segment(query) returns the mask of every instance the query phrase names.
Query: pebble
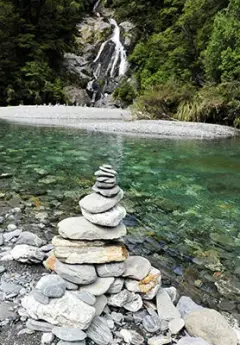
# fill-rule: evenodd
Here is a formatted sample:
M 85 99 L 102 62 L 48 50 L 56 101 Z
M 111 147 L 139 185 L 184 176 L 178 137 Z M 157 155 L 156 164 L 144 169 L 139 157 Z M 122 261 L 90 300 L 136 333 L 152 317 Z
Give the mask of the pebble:
M 131 297 L 129 297 L 127 303 L 125 303 L 123 307 L 127 310 L 133 312 L 135 312 L 141 309 L 143 305 L 143 303 L 142 299 L 140 295 L 134 293 L 130 293 L 131 295 Z
M 181 316 L 177 308 L 173 305 L 172 301 L 167 292 L 163 289 L 159 289 L 157 296 L 157 307 L 159 318 L 165 320 L 169 320 L 177 318 L 177 319 L 182 317 Z
M 126 266 L 126 269 L 122 276 L 126 277 L 133 278 L 133 279 L 140 280 L 144 279 L 148 274 L 150 272 L 151 266 L 150 262 L 146 259 L 140 256 L 129 256 L 125 262 Z
M 100 316 L 102 313 L 107 304 L 108 300 L 107 302 L 107 297 L 105 295 L 101 295 L 96 298 L 96 303 L 95 301 L 94 307 L 96 311 L 95 314 L 96 316 Z
M 122 290 L 124 283 L 124 279 L 122 278 L 115 278 L 114 282 L 112 283 L 107 292 L 109 294 L 114 294 L 118 293 Z
M 14 238 L 19 236 L 22 232 L 22 230 L 20 229 L 16 229 L 16 230 L 9 232 L 3 234 L 4 242 L 8 242 L 12 240 Z
M 27 328 L 35 331 L 50 332 L 51 332 L 54 325 L 51 324 L 47 322 L 43 321 L 39 321 L 29 318 L 26 324 L 26 326 Z
M 185 323 L 183 319 L 182 318 L 178 318 L 176 319 L 172 319 L 169 323 L 169 329 L 172 334 L 178 334 L 180 331 L 185 325 Z
M 58 298 L 63 296 L 66 290 L 66 283 L 62 278 L 57 275 L 46 275 L 39 280 L 36 286 L 36 290 L 37 288 L 43 295 L 47 297 Z
M 103 278 L 98 277 L 96 281 L 91 284 L 83 286 L 80 287 L 80 290 L 89 292 L 94 295 L 97 296 L 103 295 L 103 294 L 107 292 L 109 288 L 114 281 L 114 279 L 113 277 Z
M 112 344 L 113 340 L 113 336 L 105 319 L 99 316 L 98 316 L 94 318 L 91 325 L 90 326 L 87 330 L 87 336 L 97 344 L 100 345 L 105 345 Z
M 89 292 L 85 291 L 77 291 L 76 294 L 77 297 L 82 301 L 88 304 L 89 305 L 93 306 L 96 302 L 96 297 Z
M 149 309 L 149 311 L 151 314 L 144 317 L 143 321 L 143 325 L 146 330 L 151 333 L 157 332 L 160 329 L 161 325 L 161 321 L 159 317 L 155 311 Z
M 36 289 L 33 290 L 33 295 L 36 301 L 37 301 L 42 304 L 46 305 L 49 304 L 50 301 L 48 297 L 43 295 L 41 291 Z
M 54 337 L 53 333 L 44 333 L 41 338 L 41 345 L 48 345 L 52 343 L 54 339 Z
M 144 342 L 144 338 L 137 332 L 133 330 L 125 329 L 121 329 L 120 334 L 124 340 L 127 344 L 140 345 L 142 345 Z
M 169 344 L 173 341 L 172 340 L 170 335 L 163 336 L 165 335 L 158 335 L 160 336 L 155 336 L 149 339 L 148 340 L 148 345 L 162 345 Z M 191 345 L 195 345 L 193 344 L 188 344 Z
M 25 263 L 38 263 L 43 261 L 45 256 L 45 255 L 39 248 L 32 246 L 26 245 L 22 244 L 24 245 L 17 245 L 12 249 L 11 254 L 12 258 L 17 261 L 19 261 Z
M 41 239 L 35 234 L 32 233 L 28 231 L 25 231 L 21 233 L 16 243 L 17 244 L 26 244 L 28 245 L 40 247 L 44 245 L 45 242 Z
M 69 341 L 71 342 L 84 340 L 86 337 L 86 333 L 84 332 L 79 328 L 58 327 L 57 327 L 53 327 L 52 332 L 52 333 L 60 339 L 65 341 Z
M 12 223 L 7 225 L 7 230 L 8 232 L 13 231 L 17 229 L 17 226 L 14 224 Z
M 117 277 L 121 276 L 124 272 L 126 268 L 126 265 L 124 261 L 123 262 L 115 263 L 110 263 L 99 265 L 96 266 L 96 270 L 99 277 Z

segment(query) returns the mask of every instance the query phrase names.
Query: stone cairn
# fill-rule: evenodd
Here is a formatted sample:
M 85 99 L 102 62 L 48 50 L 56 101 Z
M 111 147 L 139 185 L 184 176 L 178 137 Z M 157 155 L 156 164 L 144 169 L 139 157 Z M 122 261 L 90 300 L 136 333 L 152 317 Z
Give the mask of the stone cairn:
M 27 328 L 48 332 L 49 336 L 60 338 L 58 345 L 70 344 L 83 345 L 88 341 L 92 344 L 104 345 L 118 343 L 115 336 L 116 329 L 114 325 L 121 325 L 118 329 L 118 335 L 124 343 L 143 344 L 145 339 L 137 332 L 123 327 L 124 313 L 130 314 L 132 318 L 139 313 L 144 316 L 139 317 L 146 331 L 150 333 L 147 344 L 157 344 L 151 334 L 169 329 L 168 320 L 174 320 L 175 333 L 185 326 L 179 312 L 173 304 L 171 298 L 175 291 L 167 291 L 161 288 L 161 275 L 159 270 L 153 267 L 147 259 L 139 256 L 128 256 L 128 252 L 121 238 L 126 234 L 126 228 L 122 221 L 126 214 L 125 208 L 119 204 L 124 194 L 116 182 L 116 173 L 110 165 L 102 165 L 95 174 L 96 182 L 92 188 L 94 192 L 80 200 L 81 216 L 64 219 L 58 225 L 58 231 L 59 235 L 54 237 L 52 241 L 54 249 L 43 265 L 53 273 L 44 275 L 38 282 L 31 294 L 23 298 L 22 305 L 29 318 L 27 322 Z M 157 309 L 152 301 L 157 296 Z M 169 342 L 160 342 L 167 345 L 171 340 L 168 335 Z M 163 323 L 168 319 L 167 325 Z M 158 313 L 154 310 L 158 309 Z

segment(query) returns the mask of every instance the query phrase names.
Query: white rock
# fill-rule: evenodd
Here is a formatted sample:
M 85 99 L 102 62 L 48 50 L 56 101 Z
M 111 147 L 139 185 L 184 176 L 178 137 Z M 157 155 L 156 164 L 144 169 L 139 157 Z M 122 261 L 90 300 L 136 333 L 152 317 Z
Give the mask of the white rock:
M 179 312 L 172 302 L 171 299 L 168 294 L 164 289 L 160 289 L 157 294 L 157 308 L 160 319 L 167 320 L 169 321 L 173 319 L 177 319 L 181 318 L 181 316 Z
M 101 295 L 96 298 L 96 301 L 94 305 L 95 310 L 96 310 L 95 314 L 96 316 L 100 316 L 102 313 L 107 304 L 108 301 L 106 296 L 105 295 Z
M 39 248 L 27 245 L 21 244 L 23 245 L 17 245 L 12 249 L 11 254 L 14 260 L 19 261 L 24 263 L 29 262 L 38 263 L 44 260 L 45 254 Z
M 114 196 L 110 198 L 105 197 L 97 193 L 92 193 L 80 200 L 79 204 L 81 208 L 90 213 L 96 214 L 99 213 L 105 212 L 111 209 L 120 202 L 120 201 L 123 197 L 124 194 L 122 190 L 120 189 L 119 193 Z
M 126 269 L 124 273 L 123 274 L 124 277 L 127 277 L 135 279 L 140 280 L 144 279 L 149 273 L 151 268 L 151 266 L 150 262 L 146 259 L 140 256 L 129 256 L 127 260 L 125 261 L 126 265 Z
M 95 314 L 95 308 L 86 304 L 76 297 L 72 292 L 67 291 L 62 298 L 52 299 L 48 305 L 43 305 L 35 300 L 33 296 L 31 295 L 24 297 L 22 301 L 22 306 L 26 309 L 28 313 L 32 318 L 37 320 L 39 319 L 44 320 L 54 325 L 65 327 L 70 327 L 84 329 L 88 328 Z
M 191 337 L 187 336 L 182 338 L 177 342 L 177 345 L 212 345 L 210 344 L 201 338 L 197 337 Z
M 100 345 L 105 345 L 112 344 L 113 340 L 113 336 L 110 330 L 106 320 L 103 318 L 98 316 L 96 317 L 95 317 L 92 323 L 88 329 L 87 332 L 87 336 L 97 344 Z
M 148 345 L 163 345 L 168 344 L 172 342 L 171 336 L 169 335 L 166 336 L 162 335 L 158 335 L 160 336 L 155 336 L 149 339 L 148 340 Z
M 82 209 L 82 213 L 85 218 L 91 222 L 95 224 L 102 225 L 100 226 L 114 227 L 118 226 L 122 220 L 126 215 L 126 211 L 124 207 L 119 205 L 117 205 L 111 209 L 106 212 L 97 214 L 93 214 L 86 211 L 87 210 Z
M 140 334 L 133 330 L 125 329 L 121 329 L 120 334 L 124 340 L 127 344 L 142 345 L 144 343 L 144 339 Z
M 58 230 L 60 235 L 64 238 L 72 239 L 77 240 L 106 240 L 117 239 L 122 237 L 126 235 L 126 229 L 125 225 L 121 223 L 117 227 L 108 229 L 110 228 L 100 226 L 93 224 L 83 217 L 71 217 L 65 219 L 58 223 Z
M 109 288 L 114 281 L 114 279 L 113 277 L 109 277 L 105 278 L 98 277 L 96 281 L 91 284 L 83 286 L 80 287 L 80 291 L 86 291 L 94 295 L 94 296 L 98 296 L 102 295 L 107 292 Z
M 172 334 L 178 334 L 183 327 L 184 327 L 185 323 L 183 319 L 182 318 L 178 318 L 176 319 L 172 319 L 169 323 L 169 329 Z
M 52 343 L 54 339 L 54 337 L 53 333 L 43 333 L 42 337 L 41 338 L 41 344 L 44 345 L 48 345 Z
M 16 225 L 11 223 L 12 224 L 8 224 L 7 226 L 7 230 L 8 232 L 13 231 L 17 229 L 17 226 Z

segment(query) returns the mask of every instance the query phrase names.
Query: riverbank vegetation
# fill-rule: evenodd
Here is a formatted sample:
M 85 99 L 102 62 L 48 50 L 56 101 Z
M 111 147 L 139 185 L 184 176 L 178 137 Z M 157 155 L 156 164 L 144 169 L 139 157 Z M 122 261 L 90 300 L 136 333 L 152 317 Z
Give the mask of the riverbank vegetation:
M 76 25 L 90 7 L 90 0 L 0 0 L 0 105 L 37 104 L 52 102 L 64 102 L 64 95 L 63 91 L 64 77 L 62 70 L 63 53 L 72 50 L 74 45 L 74 35 L 76 31 Z
M 130 73 L 137 79 L 139 96 L 135 104 L 135 111 L 140 117 L 144 114 L 149 118 L 171 118 L 181 120 L 213 122 L 239 126 L 240 120 L 240 86 L 239 82 L 240 72 L 240 3 L 236 0 L 173 0 L 157 1 L 151 0 L 147 1 L 141 0 L 136 1 L 118 0 L 111 2 L 120 20 L 128 18 L 136 24 L 138 32 L 138 42 L 129 56 L 131 67 Z M 126 95 L 122 90 L 117 93 Z

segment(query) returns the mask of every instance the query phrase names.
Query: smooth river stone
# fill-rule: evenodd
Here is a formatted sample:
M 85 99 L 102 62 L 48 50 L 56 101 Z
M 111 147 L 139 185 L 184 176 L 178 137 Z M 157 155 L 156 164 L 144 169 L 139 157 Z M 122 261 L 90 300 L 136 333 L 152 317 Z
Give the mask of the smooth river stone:
M 112 263 L 99 265 L 96 266 L 96 270 L 99 277 L 118 277 L 122 275 L 125 270 L 126 264 L 125 266 L 125 262 L 120 262 L 116 263 Z
M 86 291 L 76 291 L 74 292 L 77 297 L 85 303 L 89 304 L 87 305 L 91 305 L 93 306 L 96 302 L 96 297 L 90 293 Z
M 52 274 L 49 274 L 44 276 L 37 282 L 36 289 L 41 292 L 44 296 L 49 297 L 55 298 L 62 297 L 66 290 L 66 283 L 60 276 Z
M 123 307 L 127 310 L 133 312 L 135 312 L 141 309 L 143 304 L 142 300 L 140 296 L 140 295 L 130 292 L 127 290 L 122 290 L 121 292 L 117 294 L 113 294 L 109 297 L 108 302 L 109 306 Z
M 55 256 L 61 261 L 71 264 L 86 264 L 84 263 L 93 264 L 99 264 L 111 262 L 118 262 L 126 260 L 128 256 L 127 250 L 123 244 L 119 243 L 108 244 L 102 241 L 93 241 L 89 242 L 69 240 L 64 239 L 59 236 L 55 236 L 52 241 L 52 242 L 55 247 Z
M 103 189 L 107 189 L 106 190 L 114 188 L 116 185 L 116 183 L 111 183 L 113 184 L 103 182 L 95 181 L 97 182 L 93 185 L 96 187 L 103 190 Z
M 95 314 L 95 308 L 83 302 L 75 296 L 72 292 L 67 291 L 61 298 L 52 299 L 48 305 L 44 305 L 36 301 L 32 295 L 25 296 L 22 301 L 22 305 L 27 311 L 30 316 L 34 319 L 38 319 L 46 321 L 54 325 L 65 327 L 70 327 L 84 329 L 88 328 Z
M 120 202 L 120 201 L 123 197 L 124 193 L 121 189 L 120 192 L 113 197 L 109 198 L 107 198 L 97 193 L 92 193 L 80 200 L 79 204 L 81 208 L 82 210 L 82 208 L 86 211 L 94 214 L 98 213 L 102 213 L 107 211 L 111 209 Z
M 129 256 L 125 263 L 126 265 L 126 269 L 122 276 L 126 277 L 133 278 L 133 279 L 140 280 L 144 279 L 149 273 L 151 269 L 151 263 L 146 259 L 140 256 Z
M 115 177 L 117 174 L 117 173 L 114 169 L 110 168 L 107 167 L 102 165 L 102 166 L 99 167 L 99 168 L 101 171 L 113 174 Z
M 93 224 L 84 218 L 85 217 L 79 216 L 81 217 L 73 217 L 67 218 L 58 223 L 58 231 L 61 236 L 68 239 L 81 240 L 108 240 L 117 239 L 122 237 L 126 235 L 126 226 L 122 223 L 117 226 L 117 227 L 108 229 L 110 228 L 100 226 Z
M 100 170 L 97 171 L 93 174 L 97 177 L 108 177 L 112 178 L 115 177 L 115 174 L 107 172 Z
M 79 264 L 71 265 L 60 262 L 54 255 L 52 255 L 43 263 L 46 268 L 56 272 L 59 276 L 68 281 L 72 283 L 82 285 L 89 284 L 93 282 L 97 279 L 97 276 L 95 268 L 93 265 L 77 265 Z
M 93 320 L 92 324 L 91 325 L 88 329 L 87 332 L 87 336 L 95 343 L 99 345 L 108 345 L 113 343 L 113 336 L 108 326 L 107 321 L 103 318 L 99 316 L 96 316 Z
M 107 290 L 107 294 L 115 294 L 119 293 L 122 289 L 124 284 L 124 279 L 122 278 L 115 278 L 114 282 L 111 285 L 108 291 Z
M 95 192 L 99 193 L 105 197 L 112 198 L 110 197 L 114 196 L 119 193 L 121 189 L 120 188 L 119 186 L 115 186 L 111 188 L 105 189 L 107 188 L 99 188 L 95 183 L 92 188 Z
M 111 227 L 115 227 L 119 225 L 122 220 L 126 215 L 126 210 L 123 206 L 117 205 L 108 211 L 103 213 L 95 214 L 90 213 L 83 209 L 82 208 L 82 213 L 85 218 L 91 222 L 102 226 Z
M 71 341 L 71 342 L 84 340 L 86 337 L 86 333 L 82 331 L 82 330 L 78 328 L 60 327 L 53 327 L 52 332 L 55 336 L 62 340 L 67 341 Z
M 101 177 L 97 177 L 96 180 L 96 181 L 101 182 L 103 182 L 107 184 L 116 184 L 116 178 Z
M 90 293 L 95 296 L 99 296 L 102 295 L 107 292 L 109 288 L 112 284 L 114 281 L 114 277 L 102 278 L 99 277 L 94 283 L 80 287 L 80 291 L 85 291 Z
M 170 297 L 166 291 L 164 289 L 160 288 L 157 294 L 157 306 L 158 314 L 160 318 L 161 319 L 169 321 L 173 319 L 179 319 L 182 317 L 181 316 L 178 310 L 174 305 Z

